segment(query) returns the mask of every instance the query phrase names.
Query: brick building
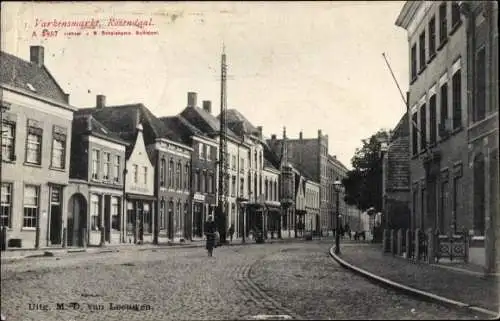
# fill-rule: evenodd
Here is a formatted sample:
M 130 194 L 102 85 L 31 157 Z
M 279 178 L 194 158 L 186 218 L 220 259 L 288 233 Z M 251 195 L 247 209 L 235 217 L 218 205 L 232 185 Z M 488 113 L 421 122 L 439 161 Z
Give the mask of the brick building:
M 289 155 L 288 159 L 299 167 L 307 171 L 311 175 L 313 180 L 318 182 L 321 186 L 320 193 L 320 208 L 321 230 L 326 232 L 327 230 L 332 228 L 330 217 L 334 206 L 329 198 L 328 187 L 333 181 L 328 176 L 328 135 L 323 135 L 321 130 L 318 130 L 318 137 L 308 139 L 303 137 L 301 132 L 298 139 L 286 139 L 287 151 Z M 267 140 L 267 144 L 273 152 L 280 158 L 282 157 L 283 143 L 283 139 L 277 139 L 276 135 L 272 135 L 271 139 Z
M 467 198 L 469 202 L 467 210 L 472 216 L 469 221 L 470 227 L 473 231 L 474 239 L 471 250 L 471 260 L 476 259 L 473 252 L 479 252 L 477 256 L 478 263 L 482 264 L 490 271 L 498 270 L 500 242 L 498 235 L 500 228 L 498 187 L 499 183 L 498 136 L 499 123 L 498 114 L 498 3 L 493 1 L 461 1 L 461 7 L 465 23 L 468 60 L 467 71 L 467 91 L 471 94 L 467 95 L 468 115 L 467 130 L 468 142 L 468 163 L 472 171 L 472 181 L 467 181 L 472 187 Z
M 400 120 L 392 132 L 391 136 L 388 143 L 387 150 L 383 152 L 383 209 L 385 224 L 384 226 L 391 229 L 410 228 L 410 183 L 409 160 L 410 151 L 409 146 L 409 136 L 408 113 L 405 113 Z
M 204 223 L 207 219 L 209 214 L 213 212 L 217 202 L 216 184 L 218 145 L 217 141 L 205 135 L 193 125 L 187 121 L 184 117 L 178 115 L 176 116 L 160 118 L 166 126 L 177 133 L 181 138 L 185 145 L 191 146 L 192 150 L 190 170 L 192 174 L 190 178 L 191 194 L 192 200 L 191 207 L 190 228 L 189 235 L 193 238 L 202 238 L 204 235 Z M 203 101 L 203 107 L 207 112 L 211 113 L 211 103 L 208 101 Z
M 28 248 L 56 245 L 61 246 L 63 242 L 63 228 L 67 225 L 69 168 L 72 124 L 74 108 L 69 103 L 69 95 L 65 93 L 50 73 L 44 62 L 44 48 L 40 46 L 31 46 L 29 62 L 5 52 L 0 52 L 0 65 L 2 132 L 1 201 L 0 222 L 2 227 L 7 227 L 8 246 Z
M 403 7 L 396 21 L 396 25 L 405 28 L 408 33 L 410 82 L 409 87 L 409 107 L 411 120 L 416 126 L 409 126 L 410 138 L 411 214 L 411 226 L 423 229 L 434 228 L 444 232 L 457 231 L 463 228 L 471 228 L 473 224 L 472 217 L 469 213 L 469 195 L 471 195 L 471 171 L 468 166 L 467 135 L 467 125 L 469 121 L 467 110 L 467 56 L 466 33 L 457 1 L 407 1 Z
M 78 114 L 90 114 L 108 128 L 132 146 L 137 142 L 139 133 L 139 126 L 145 149 L 146 156 L 140 151 L 144 164 L 137 163 L 138 172 L 144 173 L 144 165 L 150 172 L 154 192 L 152 196 L 149 191 L 149 185 L 142 187 L 134 185 L 133 190 L 129 194 L 130 201 L 127 207 L 127 215 L 130 219 L 129 226 L 132 230 L 128 233 L 134 237 L 136 226 L 139 232 L 135 240 L 141 242 L 158 242 L 176 238 L 185 238 L 187 234 L 190 214 L 189 173 L 192 149 L 182 143 L 181 138 L 173 131 L 166 128 L 163 122 L 157 118 L 141 103 L 115 106 L 106 106 L 104 96 L 98 96 L 96 108 L 79 109 Z M 130 177 L 131 182 L 138 185 L 141 180 Z M 134 175 L 133 168 L 128 168 L 127 175 Z M 132 148 L 128 148 L 127 153 L 127 158 L 131 156 Z M 161 166 L 164 160 L 166 166 Z
M 83 246 L 84 239 L 89 245 L 99 245 L 124 242 L 125 238 L 124 232 L 126 227 L 123 218 L 124 190 L 125 149 L 129 145 L 90 115 L 79 116 L 77 113 L 73 121 L 70 166 L 70 179 L 68 187 L 68 194 L 69 204 L 68 208 L 67 241 L 69 246 Z

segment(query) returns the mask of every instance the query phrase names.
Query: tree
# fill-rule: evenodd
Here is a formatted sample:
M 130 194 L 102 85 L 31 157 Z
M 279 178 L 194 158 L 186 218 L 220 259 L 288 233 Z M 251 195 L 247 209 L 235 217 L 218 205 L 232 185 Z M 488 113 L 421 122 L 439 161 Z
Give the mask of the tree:
M 382 171 L 381 148 L 381 141 L 389 141 L 390 131 L 382 129 L 369 138 L 362 140 L 363 146 L 357 149 L 351 161 L 353 170 L 347 172 L 346 176 L 343 180 L 343 184 L 345 188 L 345 195 L 344 200 L 349 205 L 354 205 L 360 210 L 365 211 L 371 207 L 375 207 L 375 212 L 382 210 Z

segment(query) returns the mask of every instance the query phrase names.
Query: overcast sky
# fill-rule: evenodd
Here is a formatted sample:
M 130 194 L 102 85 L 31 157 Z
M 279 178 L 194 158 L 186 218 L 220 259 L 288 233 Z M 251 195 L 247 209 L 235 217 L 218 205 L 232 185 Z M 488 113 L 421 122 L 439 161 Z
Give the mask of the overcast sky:
M 275 133 L 281 136 L 284 125 L 290 138 L 297 137 L 302 129 L 304 137 L 317 137 L 318 128 L 329 136 L 329 151 L 350 168 L 350 160 L 361 141 L 382 128 L 393 128 L 404 113 L 405 107 L 383 59 L 382 52 L 386 53 L 402 89 L 408 89 L 408 45 L 405 31 L 394 24 L 403 2 L 369 2 L 196 2 L 52 3 L 2 3 L 2 50 L 29 60 L 29 45 L 44 45 L 46 65 L 64 90 L 70 94 L 70 103 L 77 107 L 94 106 L 96 93 L 106 95 L 108 104 L 144 103 L 156 116 L 175 115 L 186 107 L 188 90 L 198 92 L 198 102 L 212 99 L 213 113 L 218 114 L 220 106 L 220 57 L 223 41 L 226 46 L 229 78 L 228 85 L 228 108 L 238 108 L 255 126 L 262 125 L 265 137 Z M 100 20 L 100 29 L 82 29 L 75 27 L 45 27 L 41 22 Z M 110 18 L 119 19 L 152 21 L 153 25 L 140 29 L 133 26 L 109 26 Z M 137 30 L 158 31 L 157 35 L 104 36 L 100 32 L 135 31 Z M 43 29 L 59 32 L 51 37 L 40 36 Z M 81 36 L 65 36 L 70 31 L 83 31 Z

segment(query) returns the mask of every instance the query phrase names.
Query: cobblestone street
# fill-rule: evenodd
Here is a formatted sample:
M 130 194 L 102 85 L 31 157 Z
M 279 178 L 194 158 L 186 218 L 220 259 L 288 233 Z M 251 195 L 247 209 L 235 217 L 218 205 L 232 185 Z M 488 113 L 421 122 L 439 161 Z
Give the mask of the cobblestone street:
M 2 265 L 2 313 L 10 320 L 156 320 L 248 319 L 256 315 L 287 315 L 295 319 L 475 319 L 474 315 L 419 301 L 373 284 L 363 278 L 351 273 L 335 263 L 327 253 L 332 242 L 313 241 L 298 243 L 224 247 L 216 249 L 214 258 L 207 257 L 203 248 L 137 251 L 88 255 L 84 254 L 59 258 L 46 258 L 28 259 Z M 139 311 L 110 308 L 110 304 L 117 305 L 136 304 Z M 57 310 L 57 303 L 65 303 L 65 310 Z

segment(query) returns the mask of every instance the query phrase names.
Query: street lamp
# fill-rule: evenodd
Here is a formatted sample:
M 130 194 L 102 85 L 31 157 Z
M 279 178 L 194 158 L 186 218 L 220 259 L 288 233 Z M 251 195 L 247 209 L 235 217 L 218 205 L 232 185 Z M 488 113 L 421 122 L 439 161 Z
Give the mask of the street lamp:
M 339 197 L 342 186 L 342 185 L 341 181 L 337 179 L 333 184 L 334 185 L 334 189 L 336 193 L 336 222 L 336 230 L 335 239 L 336 245 L 335 250 L 335 254 L 340 254 L 340 232 L 339 234 L 340 228 L 340 223 L 339 202 Z

